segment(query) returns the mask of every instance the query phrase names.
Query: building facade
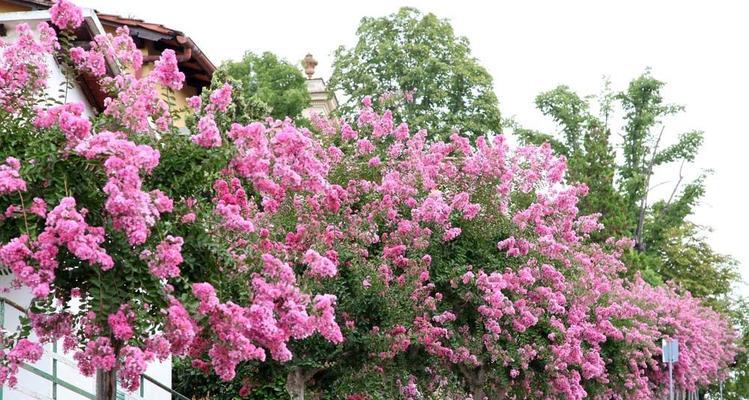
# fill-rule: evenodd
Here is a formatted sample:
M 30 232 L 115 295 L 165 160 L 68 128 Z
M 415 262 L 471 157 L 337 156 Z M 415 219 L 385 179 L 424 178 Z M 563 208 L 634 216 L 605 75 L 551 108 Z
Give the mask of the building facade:
M 311 54 L 307 54 L 303 60 L 304 71 L 307 76 L 306 85 L 311 99 L 309 107 L 302 111 L 302 115 L 307 118 L 311 118 L 312 115 L 321 115 L 325 117 L 330 117 L 333 111 L 338 107 L 338 103 L 334 93 L 329 91 L 323 78 L 319 77 L 315 77 L 315 69 L 317 62 Z

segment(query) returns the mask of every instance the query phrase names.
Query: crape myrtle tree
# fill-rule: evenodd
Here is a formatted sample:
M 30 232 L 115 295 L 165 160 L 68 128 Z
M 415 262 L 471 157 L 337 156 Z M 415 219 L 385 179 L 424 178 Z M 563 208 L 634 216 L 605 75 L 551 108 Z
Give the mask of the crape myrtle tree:
M 681 388 L 699 387 L 722 378 L 736 351 L 735 334 L 721 316 L 669 287 L 654 288 L 640 279 L 628 283 L 616 277 L 628 239 L 591 244 L 588 235 L 601 228 L 596 216 L 578 215 L 577 204 L 588 188 L 565 184 L 566 158 L 555 156 L 549 145 L 509 148 L 502 135 L 469 137 L 454 132 L 447 141 L 429 141 L 427 131 L 394 121 L 393 112 L 376 113 L 368 96 L 355 118 L 335 124 L 316 118 L 317 136 L 290 121 L 234 122 L 242 111 L 231 84 L 217 84 L 201 97 L 188 98 L 188 109 L 176 109 L 172 94 L 184 83 L 173 52 L 165 51 L 150 75 L 137 76 L 142 60 L 126 29 L 96 38 L 88 50 L 69 47 L 71 31 L 82 22 L 81 11 L 65 0 L 51 7 L 52 21 L 62 34 L 40 22 L 37 35 L 21 24 L 18 41 L 2 44 L 0 115 L 3 121 L 0 199 L 5 210 L 0 227 L 0 262 L 14 273 L 14 286 L 28 289 L 35 296 L 19 331 L 3 334 L 0 375 L 3 385 L 14 385 L 19 364 L 41 358 L 41 344 L 61 341 L 63 350 L 72 353 L 83 375 L 97 375 L 97 398 L 113 400 L 115 375 L 125 390 L 136 390 L 148 362 L 183 356 L 195 370 L 239 383 L 237 396 L 253 395 L 270 387 L 256 377 L 280 377 L 289 395 L 301 400 L 309 388 L 332 398 L 549 398 L 650 399 L 661 395 L 665 377 L 657 344 L 664 338 L 677 338 L 685 347 L 675 375 Z M 83 105 L 44 94 L 49 56 L 56 55 L 70 75 L 92 74 L 110 94 L 102 114 L 87 118 Z M 185 115 L 191 134 L 180 133 L 171 122 Z M 117 63 L 120 74 L 108 73 L 107 62 Z
M 595 216 L 579 216 L 577 204 L 588 188 L 563 184 L 566 159 L 554 156 L 549 145 L 522 147 L 511 151 L 502 136 L 478 137 L 473 147 L 468 138 L 455 133 L 448 142 L 429 142 L 426 130 L 410 133 L 407 125 L 393 123 L 392 113 L 375 114 L 370 98 L 364 98 L 364 107 L 354 121 L 340 121 L 340 130 L 319 120 L 315 122 L 325 137 L 340 135 L 339 149 L 352 156 L 350 170 L 378 183 L 375 212 L 366 215 L 366 221 L 378 221 L 379 238 L 365 255 L 381 265 L 379 278 L 385 285 L 410 281 L 412 320 L 400 320 L 398 326 L 378 326 L 373 334 L 382 336 L 381 347 L 373 349 L 371 364 L 340 380 L 334 387 L 362 386 L 357 397 L 392 398 L 393 378 L 400 389 L 396 396 L 415 399 L 429 396 L 455 398 L 462 392 L 477 398 L 635 398 L 650 399 L 661 395 L 665 377 L 658 361 L 659 338 L 674 337 L 687 347 L 677 378 L 680 386 L 691 390 L 725 376 L 725 369 L 735 353 L 735 333 L 719 314 L 669 287 L 654 288 L 639 278 L 630 284 L 617 277 L 624 268 L 619 255 L 632 245 L 628 239 L 591 245 L 589 235 L 602 228 Z M 388 373 L 394 364 L 411 374 L 407 379 Z M 365 163 L 371 168 L 358 172 L 356 167 Z
M 455 34 L 449 22 L 430 13 L 425 15 L 413 8 L 402 8 L 397 12 L 385 17 L 376 18 L 368 17 L 363 18 L 357 30 L 357 42 L 353 48 L 339 47 L 336 51 L 330 83 L 331 90 L 340 91 L 346 100 L 339 108 L 340 114 L 349 115 L 358 107 L 363 97 L 370 95 L 379 95 L 382 100 L 393 99 L 382 103 L 390 108 L 397 120 L 409 121 L 413 129 L 427 129 L 434 138 L 447 139 L 453 130 L 475 135 L 500 131 L 500 114 L 491 76 L 471 54 L 468 39 Z M 405 97 L 406 101 L 396 101 Z
M 723 318 L 691 297 L 682 297 L 670 286 L 656 289 L 639 279 L 629 284 L 616 276 L 624 267 L 618 256 L 632 245 L 629 240 L 590 244 L 589 234 L 602 228 L 595 216 L 578 216 L 577 204 L 588 188 L 563 184 L 566 159 L 554 156 L 549 145 L 509 149 L 502 136 L 477 138 L 475 148 L 466 137 L 454 133 L 449 142 L 430 142 L 426 131 L 411 132 L 407 123 L 396 124 L 391 113 L 377 114 L 369 97 L 355 119 L 334 124 L 315 118 L 319 139 L 335 158 L 326 179 L 343 189 L 339 209 L 328 221 L 344 216 L 345 240 L 336 243 L 339 297 L 337 311 L 345 323 L 343 343 L 335 350 L 319 351 L 327 346 L 304 341 L 291 344 L 298 359 L 285 365 L 243 366 L 252 390 L 242 393 L 273 398 L 271 389 L 279 376 L 286 377 L 286 388 L 306 380 L 307 391 L 335 398 L 361 399 L 392 398 L 545 398 L 653 398 L 661 395 L 665 378 L 658 359 L 660 338 L 673 337 L 686 345 L 677 378 L 679 386 L 692 389 L 722 377 L 735 352 L 734 333 Z M 214 397 L 232 398 L 239 393 L 209 381 Z M 315 230 L 300 221 L 291 243 Z
M 97 399 L 115 399 L 115 376 L 125 390 L 136 391 L 148 363 L 174 356 L 190 356 L 195 368 L 212 371 L 225 380 L 234 378 L 237 363 L 248 360 L 285 362 L 293 358 L 287 343 L 318 333 L 334 343 L 343 341 L 333 311 L 336 300 L 332 294 L 314 292 L 318 281 L 336 275 L 332 261 L 319 255 L 312 273 L 298 274 L 288 262 L 296 263 L 277 240 L 285 237 L 287 224 L 269 225 L 282 209 L 285 222 L 294 215 L 314 219 L 303 206 L 294 212 L 296 200 L 317 197 L 330 188 L 320 176 L 327 166 L 316 157 L 318 146 L 303 132 L 282 121 L 251 125 L 231 124 L 229 118 L 238 112 L 228 83 L 207 94 L 205 103 L 198 97 L 189 98 L 189 109 L 178 110 L 173 95 L 185 82 L 173 51 L 165 50 L 150 74 L 141 77 L 142 56 L 124 26 L 115 33 L 97 36 L 88 49 L 71 47 L 73 31 L 83 22 L 82 10 L 63 0 L 51 7 L 51 22 L 60 32 L 41 22 L 34 31 L 27 25 L 19 25 L 17 40 L 2 43 L 0 60 L 2 134 L 0 138 L 0 200 L 4 211 L 0 223 L 0 263 L 14 272 L 13 288 L 27 288 L 34 298 L 18 332 L 4 334 L 0 382 L 13 386 L 20 363 L 37 361 L 42 355 L 41 344 L 61 341 L 61 348 L 74 356 L 82 375 L 97 375 Z M 108 95 L 103 113 L 88 118 L 83 104 L 68 102 L 66 96 L 47 96 L 46 79 L 54 56 L 71 81 L 79 74 L 95 77 Z M 273 138 L 271 147 L 265 154 L 253 153 L 255 135 Z M 245 290 L 218 291 L 212 286 L 232 276 Z M 192 135 L 180 134 L 172 121 L 188 113 Z M 258 185 L 249 194 L 242 189 L 242 180 Z M 247 169 L 246 159 L 257 160 L 256 170 Z

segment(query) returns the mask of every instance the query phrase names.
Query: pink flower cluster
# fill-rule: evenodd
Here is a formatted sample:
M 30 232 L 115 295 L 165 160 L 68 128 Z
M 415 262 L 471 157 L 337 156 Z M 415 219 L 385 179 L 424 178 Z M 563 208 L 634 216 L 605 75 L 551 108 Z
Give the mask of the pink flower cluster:
M 40 345 L 27 339 L 20 339 L 9 349 L 4 349 L 0 354 L 0 361 L 2 361 L 2 365 L 0 365 L 0 386 L 4 386 L 15 387 L 17 383 L 17 378 L 18 368 L 24 363 L 35 363 L 42 357 L 43 349 Z
M 89 226 L 84 220 L 85 209 L 81 215 L 75 208 L 75 202 L 73 198 L 67 197 L 62 199 L 59 205 L 49 212 L 44 230 L 33 243 L 26 234 L 12 240 L 0 248 L 0 262 L 12 269 L 16 279 L 32 289 L 32 293 L 37 297 L 47 297 L 55 277 L 55 270 L 58 266 L 57 255 L 60 247 L 64 246 L 68 251 L 79 259 L 88 262 L 93 265 L 98 264 L 104 271 L 114 267 L 114 261 L 101 246 L 104 240 L 104 232 L 103 228 Z
M 219 147 L 222 143 L 222 139 L 218 128 L 212 114 L 206 114 L 205 116 L 201 117 L 198 123 L 198 134 L 191 137 L 192 141 L 202 147 L 209 148 Z
M 75 102 L 77 103 L 68 103 L 58 106 L 54 106 L 47 108 L 37 108 L 37 112 L 33 122 L 34 126 L 38 128 L 49 128 L 53 126 L 59 126 L 66 137 L 70 148 L 75 146 L 91 134 L 91 123 L 87 117 L 83 116 L 84 108 L 84 104 Z
M 136 133 L 147 133 L 152 127 L 152 122 L 161 131 L 168 131 L 172 118 L 168 103 L 162 97 L 156 85 L 159 84 L 174 90 L 181 89 L 184 79 L 184 74 L 178 70 L 176 55 L 168 49 L 155 64 L 154 70 L 144 78 L 139 75 L 143 62 L 142 54 L 133 41 L 126 25 L 117 29 L 115 35 L 109 34 L 96 36 L 90 45 L 90 51 L 78 47 L 70 50 L 70 56 L 78 69 L 98 78 L 100 83 L 112 96 L 105 99 L 105 114 L 113 117 L 122 123 L 124 130 Z M 107 60 L 113 60 L 118 68 L 132 71 L 111 77 L 106 75 L 108 70 Z
M 59 45 L 54 30 L 45 23 L 40 23 L 36 26 L 39 33 L 39 41 L 35 39 L 34 34 L 28 24 L 23 23 L 16 26 L 17 38 L 10 43 L 0 39 L 0 107 L 9 112 L 15 112 L 26 106 L 33 106 L 37 98 L 45 88 L 48 75 L 47 58 Z
M 25 192 L 27 188 L 26 182 L 21 177 L 19 172 L 21 165 L 18 159 L 12 157 L 8 157 L 4 164 L 0 165 L 0 195 L 5 195 L 17 192 Z
M 180 90 L 182 88 L 185 78 L 184 73 L 180 72 L 178 68 L 178 62 L 174 50 L 170 49 L 167 49 L 162 52 L 160 59 L 155 64 L 152 74 L 154 74 L 157 81 L 162 85 L 176 91 Z
M 105 271 L 114 266 L 114 261 L 101 246 L 105 239 L 105 233 L 103 228 L 89 226 L 84 219 L 87 210 L 83 209 L 80 214 L 76 209 L 76 201 L 71 197 L 66 197 L 52 210 L 47 215 L 45 231 L 39 236 L 38 241 L 44 245 L 66 246 L 67 250 L 81 260 L 94 264 L 98 264 Z
M 215 213 L 221 217 L 225 228 L 242 232 L 255 232 L 255 225 L 253 221 L 255 210 L 253 206 L 249 201 L 246 193 L 239 179 L 234 178 L 228 183 L 223 180 L 217 180 L 214 184 L 214 189 L 216 193 L 215 200 Z
M 132 313 L 126 307 L 122 307 L 117 312 L 109 315 L 107 321 L 114 337 L 122 341 L 126 341 L 132 338 L 133 334 L 133 329 L 131 325 L 131 321 L 133 317 Z
M 102 336 L 88 342 L 83 350 L 76 352 L 73 357 L 78 363 L 78 367 L 81 373 L 86 376 L 93 376 L 98 368 L 107 371 L 111 370 L 115 367 L 116 359 L 114 349 L 109 338 Z
M 157 245 L 155 254 L 149 250 L 145 250 L 140 254 L 141 259 L 147 260 L 150 271 L 155 276 L 162 279 L 173 278 L 179 276 L 180 272 L 179 266 L 183 261 L 181 251 L 184 240 L 180 237 L 176 237 L 168 235 L 162 242 Z
M 337 268 L 334 262 L 315 251 L 316 250 L 309 249 L 304 255 L 304 261 L 308 266 L 307 274 L 311 276 L 321 278 L 325 277 L 332 278 L 337 274 Z
M 207 348 L 207 355 L 216 373 L 224 380 L 231 380 L 235 375 L 235 368 L 240 362 L 250 360 L 266 360 L 266 350 L 274 360 L 283 362 L 291 360 L 292 355 L 287 346 L 288 340 L 305 338 L 317 331 L 333 343 L 339 343 L 344 340 L 335 320 L 335 313 L 333 307 L 336 297 L 328 295 L 317 296 L 312 304 L 308 295 L 302 293 L 298 287 L 294 272 L 288 264 L 269 254 L 263 254 L 262 261 L 264 266 L 262 272 L 254 275 L 251 282 L 254 294 L 251 306 L 243 307 L 231 302 L 221 303 L 212 286 L 206 283 L 193 285 L 193 292 L 200 301 L 198 311 L 208 317 L 208 326 L 203 329 L 203 333 L 209 333 L 213 344 Z M 313 314 L 307 311 L 311 304 Z
M 139 79 L 132 75 L 118 75 L 112 79 L 106 78 L 105 86 L 111 87 L 112 92 L 116 93 L 116 97 L 109 97 L 105 99 L 105 114 L 117 119 L 131 132 L 140 133 L 148 132 L 151 128 L 152 119 L 157 128 L 162 131 L 167 130 L 172 121 L 168 104 L 161 97 L 154 80 L 145 78 Z
M 107 72 L 107 66 L 105 57 L 102 52 L 94 51 L 87 51 L 80 47 L 75 47 L 70 49 L 70 55 L 71 59 L 81 72 L 84 72 L 95 77 L 103 77 Z
M 82 10 L 69 1 L 67 0 L 55 0 L 50 10 L 51 19 L 52 23 L 61 29 L 73 30 L 79 27 L 83 21 L 83 17 Z
M 225 83 L 222 87 L 214 91 L 209 97 L 210 101 L 206 108 L 206 111 L 211 112 L 222 112 L 226 111 L 231 102 L 232 98 L 232 94 L 233 88 L 229 83 Z
M 114 227 L 125 232 L 130 243 L 135 245 L 144 243 L 150 234 L 150 229 L 156 222 L 162 213 L 171 212 L 173 207 L 172 201 L 159 191 L 143 192 L 142 187 L 142 182 L 140 174 L 150 173 L 159 163 L 159 152 L 146 145 L 138 145 L 126 139 L 124 134 L 105 131 L 89 137 L 75 147 L 75 151 L 84 157 L 91 159 L 104 156 L 104 165 L 108 178 L 107 183 L 103 189 L 108 196 L 105 206 L 108 213 L 112 216 Z

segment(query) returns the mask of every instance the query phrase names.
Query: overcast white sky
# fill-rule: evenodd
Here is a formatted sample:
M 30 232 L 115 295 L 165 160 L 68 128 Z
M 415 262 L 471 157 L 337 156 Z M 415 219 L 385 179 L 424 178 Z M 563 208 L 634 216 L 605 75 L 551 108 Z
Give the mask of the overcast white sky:
M 403 0 L 351 1 L 300 1 L 268 0 L 262 1 L 198 0 L 76 0 L 79 5 L 111 13 L 140 18 L 184 31 L 218 65 L 222 60 L 239 58 L 245 50 L 260 51 L 270 50 L 295 63 L 310 51 L 319 61 L 318 76 L 329 77 L 333 51 L 337 46 L 354 44 L 356 28 L 361 17 L 388 15 L 402 6 L 412 6 L 450 20 L 456 32 L 470 40 L 473 53 L 493 76 L 503 115 L 514 116 L 528 127 L 551 128 L 549 122 L 533 106 L 534 95 L 564 82 L 582 94 L 599 93 L 602 75 L 610 76 L 615 89 L 622 89 L 629 80 L 651 67 L 655 77 L 668 83 L 665 93 L 666 100 L 686 105 L 686 112 L 666 125 L 666 134 L 672 139 L 680 132 L 697 128 L 706 132 L 705 145 L 695 165 L 689 167 L 690 177 L 698 174 L 701 168 L 715 171 L 708 180 L 708 193 L 693 220 L 712 227 L 711 242 L 715 248 L 739 259 L 745 280 L 749 280 L 749 255 L 746 175 L 749 171 L 749 134 L 747 126 L 749 83 L 749 3 L 741 1 L 523 1 L 415 1 Z M 661 172 L 653 183 L 675 181 L 678 175 L 676 167 Z M 657 193 L 670 192 L 671 186 L 665 183 Z

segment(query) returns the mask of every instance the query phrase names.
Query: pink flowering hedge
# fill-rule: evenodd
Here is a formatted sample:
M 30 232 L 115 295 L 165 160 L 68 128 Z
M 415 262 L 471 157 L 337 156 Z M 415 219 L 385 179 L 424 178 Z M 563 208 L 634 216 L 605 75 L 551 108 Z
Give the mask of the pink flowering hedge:
M 431 141 L 428 134 L 375 112 L 368 97 L 355 121 L 314 120 L 315 132 L 278 120 L 236 124 L 232 85 L 223 84 L 189 100 L 187 109 L 174 106 L 173 95 L 185 82 L 173 51 L 165 51 L 151 73 L 141 76 L 142 57 L 125 28 L 96 38 L 87 50 L 60 44 L 54 31 L 75 29 L 82 21 L 81 10 L 64 0 L 51 8 L 52 25 L 19 26 L 17 40 L 0 45 L 0 117 L 5 131 L 0 138 L 0 244 L 0 262 L 14 273 L 13 289 L 28 288 L 34 296 L 27 328 L 5 336 L 0 369 L 1 384 L 14 386 L 19 364 L 41 358 L 41 344 L 62 340 L 62 349 L 72 354 L 84 376 L 114 370 L 124 389 L 136 390 L 147 364 L 170 357 L 188 357 L 195 368 L 231 381 L 243 367 L 305 365 L 333 371 L 336 389 L 354 398 L 419 397 L 419 393 L 438 392 L 457 397 L 651 399 L 661 395 L 665 376 L 658 345 L 663 338 L 679 339 L 683 355 L 675 370 L 676 384 L 689 390 L 724 377 L 736 351 L 734 331 L 723 318 L 676 288 L 622 281 L 617 275 L 625 268 L 619 257 L 630 241 L 612 239 L 603 246 L 591 244 L 587 235 L 601 228 L 596 216 L 578 216 L 576 204 L 588 189 L 565 182 L 566 160 L 553 154 L 548 145 L 511 148 L 501 134 L 469 138 L 454 133 L 448 142 Z M 45 95 L 52 54 L 73 74 L 93 75 L 109 94 L 103 113 L 91 118 L 83 105 Z M 184 118 L 192 134 L 181 133 L 173 123 Z M 122 73 L 113 76 L 107 63 L 116 63 Z M 358 368 L 335 368 L 354 359 Z M 246 379 L 242 394 L 249 392 L 253 383 Z

